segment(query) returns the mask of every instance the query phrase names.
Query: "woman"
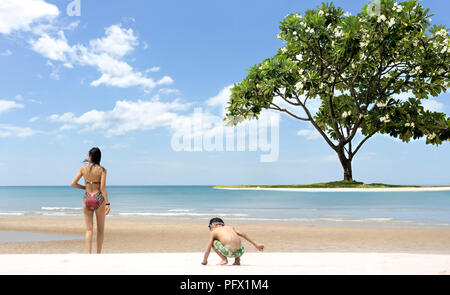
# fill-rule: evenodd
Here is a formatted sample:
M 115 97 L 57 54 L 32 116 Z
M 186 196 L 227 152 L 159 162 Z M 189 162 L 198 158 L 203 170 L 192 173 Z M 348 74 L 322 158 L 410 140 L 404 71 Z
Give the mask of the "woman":
M 88 253 L 92 253 L 93 218 L 94 213 L 95 211 L 97 222 L 97 253 L 101 253 L 104 237 L 105 216 L 110 212 L 110 206 L 106 189 L 106 169 L 100 165 L 101 156 L 101 152 L 99 148 L 95 147 L 89 151 L 89 159 L 84 161 L 90 163 L 80 168 L 71 185 L 73 187 L 85 190 L 85 193 L 83 199 L 83 208 L 86 225 L 86 244 L 88 249 Z M 82 176 L 87 184 L 84 186 L 77 183 Z

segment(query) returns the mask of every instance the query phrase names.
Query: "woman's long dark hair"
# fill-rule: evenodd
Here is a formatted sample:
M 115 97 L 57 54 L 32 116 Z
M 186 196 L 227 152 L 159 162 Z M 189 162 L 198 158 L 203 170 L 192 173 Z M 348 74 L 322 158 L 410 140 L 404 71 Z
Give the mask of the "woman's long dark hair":
M 96 165 L 99 165 L 100 167 L 101 156 L 101 152 L 99 148 L 97 147 L 92 147 L 94 148 L 90 149 L 89 154 L 87 155 L 89 155 L 91 159 L 90 161 L 93 165 L 89 168 L 91 168 Z M 86 159 L 82 162 L 90 162 L 88 161 L 90 160 Z

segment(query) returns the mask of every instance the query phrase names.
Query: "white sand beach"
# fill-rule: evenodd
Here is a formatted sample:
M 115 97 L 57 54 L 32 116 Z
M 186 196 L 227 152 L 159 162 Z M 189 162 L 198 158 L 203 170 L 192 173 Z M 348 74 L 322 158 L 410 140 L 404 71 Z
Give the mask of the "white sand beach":
M 387 253 L 246 253 L 242 258 L 242 266 L 231 266 L 231 260 L 228 266 L 216 266 L 220 259 L 212 255 L 207 266 L 200 265 L 203 255 L 199 253 L 158 253 L 136 254 L 103 254 L 99 255 L 77 254 L 18 254 L 0 255 L 0 275 L 64 275 L 93 274 L 116 275 L 124 274 L 129 275 L 287 275 L 446 275 L 450 274 L 450 255 Z
M 266 246 L 265 252 L 256 252 L 255 248 L 244 240 L 246 252 L 242 258 L 242 266 L 231 266 L 232 258 L 227 267 L 216 266 L 220 258 L 212 252 L 207 266 L 200 265 L 209 233 L 204 222 L 188 222 L 145 220 L 108 220 L 102 255 L 87 255 L 84 239 L 84 221 L 77 218 L 0 218 L 0 230 L 20 232 L 24 235 L 31 232 L 49 235 L 78 235 L 79 239 L 56 240 L 10 241 L 0 242 L 0 275 L 10 274 L 167 274 L 193 275 L 197 274 L 228 275 L 275 274 L 406 274 L 450 274 L 450 229 L 409 228 L 389 228 L 345 226 L 313 226 L 289 224 L 262 224 L 239 223 L 239 228 Z
M 404 187 L 382 188 L 277 188 L 255 187 L 242 188 L 236 187 L 215 187 L 216 189 L 239 190 L 258 190 L 281 191 L 293 191 L 316 192 L 409 192 L 432 191 L 450 191 L 450 186 L 425 186 L 421 187 Z

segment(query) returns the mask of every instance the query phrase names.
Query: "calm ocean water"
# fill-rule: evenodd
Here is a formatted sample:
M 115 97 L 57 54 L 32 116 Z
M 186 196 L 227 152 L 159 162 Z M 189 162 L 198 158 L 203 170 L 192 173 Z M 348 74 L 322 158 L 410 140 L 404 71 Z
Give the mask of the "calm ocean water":
M 125 218 L 174 219 L 206 221 L 213 217 L 218 216 L 230 221 L 289 223 L 325 225 L 365 225 L 450 228 L 450 191 L 430 192 L 291 192 L 244 190 L 227 190 L 215 189 L 210 186 L 108 186 L 108 192 L 112 210 L 109 218 Z M 75 217 L 82 216 L 82 199 L 83 191 L 69 187 L 57 186 L 26 186 L 22 187 L 0 187 L 0 217 L 27 216 Z

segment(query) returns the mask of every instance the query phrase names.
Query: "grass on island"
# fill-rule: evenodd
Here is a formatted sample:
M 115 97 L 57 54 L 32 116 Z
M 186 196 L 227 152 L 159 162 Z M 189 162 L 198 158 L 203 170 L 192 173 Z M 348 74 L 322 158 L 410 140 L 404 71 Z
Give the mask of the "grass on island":
M 336 181 L 334 182 L 327 182 L 310 184 L 296 185 L 242 185 L 220 186 L 214 186 L 214 188 L 385 188 L 406 187 L 422 187 L 417 185 L 398 185 L 378 183 L 364 184 L 363 182 L 351 181 Z

